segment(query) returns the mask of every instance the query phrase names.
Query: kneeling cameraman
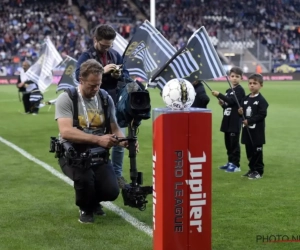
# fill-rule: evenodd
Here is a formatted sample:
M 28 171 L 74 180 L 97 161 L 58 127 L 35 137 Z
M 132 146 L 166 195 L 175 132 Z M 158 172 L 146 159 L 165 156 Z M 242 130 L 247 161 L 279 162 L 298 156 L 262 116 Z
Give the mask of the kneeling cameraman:
M 124 137 L 116 121 L 114 104 L 110 96 L 103 90 L 99 91 L 102 81 L 102 77 L 104 70 L 101 64 L 93 59 L 89 59 L 80 66 L 79 85 L 77 89 L 73 88 L 73 93 L 78 97 L 76 103 L 72 97 L 70 88 L 58 97 L 56 103 L 55 119 L 57 120 L 60 134 L 59 140 L 64 149 L 62 154 L 59 154 L 59 163 L 63 173 L 73 180 L 76 197 L 76 204 L 80 209 L 80 214 L 79 221 L 83 223 L 90 223 L 94 222 L 94 214 L 105 215 L 99 202 L 104 201 L 113 201 L 119 196 L 119 189 L 115 173 L 109 159 L 109 149 L 114 146 L 119 145 L 125 147 L 129 146 L 127 141 L 119 142 L 118 139 Z

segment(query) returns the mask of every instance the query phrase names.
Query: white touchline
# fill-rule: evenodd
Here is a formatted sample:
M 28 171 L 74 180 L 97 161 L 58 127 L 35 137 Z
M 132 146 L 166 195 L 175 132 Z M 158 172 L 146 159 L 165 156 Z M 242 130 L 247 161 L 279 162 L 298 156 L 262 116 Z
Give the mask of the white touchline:
M 73 181 L 49 165 L 44 162 L 43 162 L 31 155 L 27 152 L 14 144 L 8 141 L 0 136 L 0 141 L 4 144 L 18 152 L 25 157 L 48 171 L 52 174 L 65 182 L 70 185 L 73 186 Z M 119 215 L 121 217 L 128 222 L 133 226 L 139 230 L 142 231 L 151 237 L 153 237 L 153 233 L 152 228 L 151 228 L 147 225 L 145 223 L 141 222 L 129 214 L 124 210 L 110 202 L 102 202 L 103 206 Z

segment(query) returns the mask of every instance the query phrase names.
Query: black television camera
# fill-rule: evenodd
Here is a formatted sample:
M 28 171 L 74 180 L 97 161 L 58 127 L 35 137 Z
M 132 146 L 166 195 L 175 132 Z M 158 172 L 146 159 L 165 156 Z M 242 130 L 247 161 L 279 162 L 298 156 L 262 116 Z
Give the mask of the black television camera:
M 153 189 L 152 186 L 141 186 L 143 183 L 143 176 L 142 172 L 138 172 L 136 164 L 136 149 L 135 145 L 137 140 L 136 131 L 142 120 L 149 119 L 151 110 L 150 99 L 149 93 L 142 84 L 135 82 L 131 82 L 120 86 L 119 84 L 118 97 L 116 107 L 116 116 L 120 127 L 128 127 L 128 137 L 120 140 L 128 140 L 130 164 L 130 175 L 131 183 L 122 188 L 122 194 L 124 205 L 137 208 L 141 211 L 144 211 L 148 202 L 146 199 L 147 195 L 152 194 Z
M 118 83 L 117 97 L 116 112 L 116 116 L 120 127 L 127 127 L 130 123 L 134 122 L 136 126 L 140 126 L 141 120 L 149 119 L 151 116 L 150 114 L 151 110 L 150 97 L 149 92 L 144 88 L 143 84 L 135 81 L 128 82 L 130 83 L 122 82 Z

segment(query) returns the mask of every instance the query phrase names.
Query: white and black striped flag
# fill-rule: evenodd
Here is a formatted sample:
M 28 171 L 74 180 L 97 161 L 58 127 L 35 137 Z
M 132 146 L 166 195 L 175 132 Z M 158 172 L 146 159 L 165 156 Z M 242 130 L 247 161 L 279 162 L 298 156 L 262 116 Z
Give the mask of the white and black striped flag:
M 118 33 L 116 31 L 116 35 L 117 34 L 115 39 L 113 43 L 113 49 L 117 51 L 121 56 L 123 55 L 125 50 L 128 45 L 128 41 L 124 38 Z
M 125 65 L 127 69 L 132 77 L 140 77 L 146 80 L 148 80 L 160 70 L 176 52 L 175 48 L 168 41 L 156 28 L 152 26 L 150 22 L 146 20 L 137 30 L 129 43 L 123 56 Z
M 40 91 L 43 92 L 51 85 L 53 76 L 52 75 L 52 71 L 57 65 L 63 61 L 63 60 L 59 53 L 51 41 L 50 38 L 46 37 L 45 42 L 42 47 L 41 54 L 37 62 L 32 65 L 26 72 L 27 77 L 38 85 Z
M 77 87 L 79 83 L 78 82 L 75 78 L 75 72 L 77 60 L 76 60 L 73 58 L 68 56 L 62 66 L 65 66 L 65 69 L 58 84 L 56 92 L 58 92 L 66 89 L 72 87 Z
M 177 52 L 178 55 L 172 60 L 169 61 L 162 70 L 157 73 L 149 84 L 149 87 L 158 87 L 160 90 L 170 80 L 176 78 L 183 78 L 191 82 L 191 83 L 197 80 L 205 80 L 217 78 L 226 75 L 226 73 L 214 47 L 213 46 L 207 33 L 205 27 L 201 27 L 191 36 L 185 48 L 181 51 Z
M 188 49 L 182 49 L 182 50 L 178 52 L 176 56 L 167 66 L 163 71 L 159 72 L 158 72 L 157 76 L 154 76 L 153 79 L 156 79 L 149 82 L 149 87 L 153 88 L 157 87 L 162 90 L 162 89 L 167 82 L 172 79 L 177 78 L 186 78 L 195 72 L 199 71 L 199 66 Z

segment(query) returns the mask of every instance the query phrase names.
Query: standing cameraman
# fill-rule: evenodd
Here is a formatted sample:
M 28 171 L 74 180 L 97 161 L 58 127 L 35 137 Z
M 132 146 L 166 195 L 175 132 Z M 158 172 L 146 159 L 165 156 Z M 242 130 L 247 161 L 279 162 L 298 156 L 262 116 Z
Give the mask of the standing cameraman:
M 80 209 L 80 214 L 79 221 L 83 223 L 90 223 L 94 222 L 94 214 L 104 214 L 99 203 L 102 201 L 114 201 L 118 196 L 119 190 L 116 176 L 111 163 L 108 159 L 109 149 L 114 146 L 128 147 L 128 142 L 123 142 L 119 143 L 117 137 L 125 137 L 117 124 L 115 116 L 115 107 L 111 97 L 106 92 L 107 98 L 104 102 L 103 93 L 99 94 L 99 90 L 102 83 L 102 77 L 104 70 L 101 64 L 93 59 L 91 59 L 81 64 L 79 72 L 79 87 L 73 92 L 77 93 L 78 127 L 73 127 L 73 123 L 75 119 L 74 114 L 76 108 L 67 92 L 62 93 L 57 99 L 56 104 L 55 118 L 58 124 L 61 143 L 69 142 L 77 153 L 77 159 L 71 158 L 67 159 L 66 154 L 59 158 L 59 163 L 64 174 L 73 180 L 76 197 L 76 204 Z M 79 162 L 82 158 L 82 154 L 91 148 L 105 151 L 105 154 L 92 159 L 93 164 L 87 165 L 85 161 Z M 69 164 L 76 161 L 77 164 Z M 81 154 L 80 160 L 78 157 Z
M 112 98 L 115 104 L 116 102 L 117 90 L 117 86 L 119 81 L 124 81 L 129 78 L 129 72 L 125 68 L 123 64 L 123 58 L 116 50 L 112 49 L 114 41 L 116 37 L 116 32 L 111 26 L 107 25 L 99 25 L 94 29 L 93 34 L 93 46 L 89 49 L 81 54 L 78 60 L 76 68 L 76 79 L 79 80 L 79 72 L 81 64 L 87 60 L 92 58 L 98 61 L 104 67 L 104 71 L 103 75 L 101 88 L 107 91 Z M 126 182 L 122 174 L 124 151 L 124 149 L 118 146 L 114 146 L 112 150 L 112 162 L 118 181 L 119 187 L 123 188 Z M 122 132 L 125 133 L 125 128 L 121 128 Z

